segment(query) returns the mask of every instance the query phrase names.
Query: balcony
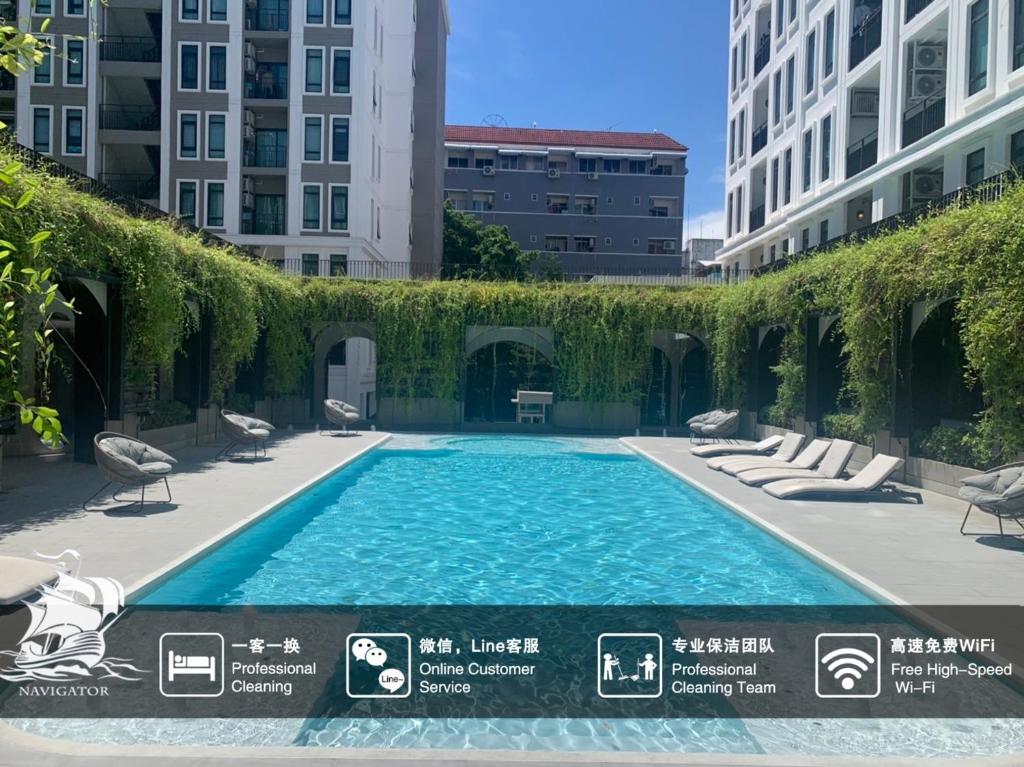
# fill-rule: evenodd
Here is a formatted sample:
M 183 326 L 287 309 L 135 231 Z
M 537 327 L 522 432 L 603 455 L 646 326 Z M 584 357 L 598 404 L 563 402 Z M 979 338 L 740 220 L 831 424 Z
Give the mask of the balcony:
M 288 99 L 288 88 L 287 65 L 283 64 L 273 69 L 264 69 L 253 76 L 247 77 L 245 83 L 245 98 L 250 99 L 283 100 Z
M 875 131 L 849 147 L 847 152 L 846 177 L 848 179 L 877 164 L 878 140 L 878 133 Z
M 258 146 L 258 147 L 247 149 L 244 154 L 244 165 L 247 167 L 260 168 L 283 168 L 287 167 L 287 146 Z
M 243 221 L 242 228 L 242 234 L 263 235 L 280 235 L 284 233 L 285 229 L 285 225 L 284 214 L 279 215 L 258 215 L 249 220 Z
M 752 133 L 752 140 L 751 157 L 756 156 L 762 149 L 766 147 L 768 139 L 768 122 L 766 121 Z
M 254 31 L 287 32 L 289 28 L 289 11 L 285 9 L 255 9 L 246 13 L 246 30 Z
M 882 30 L 882 7 L 880 6 L 871 12 L 855 30 L 851 36 L 850 43 L 850 57 L 849 70 L 853 69 L 864 60 L 880 46 Z
M 101 104 L 99 110 L 98 124 L 101 130 L 150 131 L 160 131 L 160 112 L 156 107 L 147 105 L 117 105 Z
M 920 13 L 934 1 L 932 0 L 907 0 L 906 9 L 905 21 L 908 22 Z
M 766 35 L 755 52 L 754 57 L 754 74 L 755 78 L 770 62 L 771 54 L 771 40 L 769 35 Z
M 763 227 L 765 223 L 765 205 L 761 203 L 761 205 L 751 210 L 749 220 L 749 232 L 752 233 Z
M 939 94 L 912 106 L 905 111 L 903 116 L 902 137 L 902 147 L 905 148 L 945 126 L 946 99 L 944 94 Z
M 159 179 L 156 175 L 144 174 L 101 173 L 98 180 L 117 192 L 138 199 L 156 199 L 160 196 L 159 187 Z
M 151 37 L 129 36 L 107 36 L 102 39 L 99 44 L 100 59 L 104 61 L 133 62 L 161 62 L 161 47 L 159 41 Z

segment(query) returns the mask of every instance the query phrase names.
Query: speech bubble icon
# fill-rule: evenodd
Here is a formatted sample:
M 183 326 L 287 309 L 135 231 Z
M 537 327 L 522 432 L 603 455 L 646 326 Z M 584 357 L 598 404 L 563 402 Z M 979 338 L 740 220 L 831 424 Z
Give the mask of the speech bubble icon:
M 387 662 L 388 656 L 386 652 L 381 648 L 375 646 L 368 649 L 365 654 L 365 659 L 368 664 L 375 667 L 381 667 Z
M 376 643 L 371 639 L 363 637 L 355 640 L 352 644 L 351 649 L 354 656 L 357 660 L 364 660 L 368 651 L 376 647 Z
M 378 680 L 379 684 L 389 692 L 394 693 L 402 687 L 405 683 L 405 677 L 402 671 L 398 669 L 386 669 L 380 673 Z

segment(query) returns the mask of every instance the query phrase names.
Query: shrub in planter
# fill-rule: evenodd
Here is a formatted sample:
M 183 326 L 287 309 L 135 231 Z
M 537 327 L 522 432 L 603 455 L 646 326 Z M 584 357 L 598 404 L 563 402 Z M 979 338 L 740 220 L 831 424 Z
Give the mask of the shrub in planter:
M 985 439 L 976 427 L 965 431 L 946 426 L 938 426 L 930 430 L 918 430 L 911 437 L 911 453 L 917 456 L 945 463 L 974 468 L 988 468 L 997 464 L 997 459 Z
M 254 406 L 252 398 L 248 393 L 242 392 L 232 392 L 227 397 L 223 407 L 229 410 L 244 414 L 252 413 L 254 410 Z
M 822 417 L 822 431 L 825 437 L 847 440 L 862 444 L 870 444 L 870 438 L 857 415 L 848 413 L 831 413 Z
M 142 430 L 152 430 L 190 423 L 193 419 L 191 410 L 188 405 L 176 400 L 159 400 L 153 403 L 152 410 L 142 419 L 141 426 Z

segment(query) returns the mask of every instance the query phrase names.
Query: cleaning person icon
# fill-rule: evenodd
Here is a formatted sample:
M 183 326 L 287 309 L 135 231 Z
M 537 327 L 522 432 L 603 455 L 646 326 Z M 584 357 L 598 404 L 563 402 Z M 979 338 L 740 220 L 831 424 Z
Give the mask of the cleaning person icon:
M 654 661 L 654 657 L 652 653 L 646 653 L 643 662 L 638 663 L 639 667 L 643 669 L 644 681 L 653 681 L 654 677 L 654 672 L 658 667 L 658 663 Z
M 614 669 L 620 665 L 619 659 L 610 653 L 607 652 L 603 654 L 603 681 L 610 681 L 614 679 Z

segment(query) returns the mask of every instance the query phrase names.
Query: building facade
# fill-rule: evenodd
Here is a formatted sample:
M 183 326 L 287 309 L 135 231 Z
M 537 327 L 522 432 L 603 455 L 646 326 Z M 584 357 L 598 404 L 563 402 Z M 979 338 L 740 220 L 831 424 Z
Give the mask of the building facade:
M 111 0 L 104 4 L 75 0 L 19 0 L 19 15 L 38 29 L 44 18 L 52 16 L 60 51 L 17 82 L 16 119 L 19 142 L 260 254 L 290 271 L 311 275 L 355 274 L 403 276 L 413 258 L 413 207 L 441 218 L 440 190 L 427 184 L 415 189 L 413 166 L 416 123 L 428 126 L 443 119 L 444 70 L 435 64 L 444 54 L 448 31 L 447 0 Z M 422 77 L 416 67 L 420 38 L 430 42 Z
M 726 239 L 717 257 L 727 274 L 743 273 L 912 209 L 922 209 L 961 187 L 977 184 L 1012 167 L 1024 166 L 1024 0 L 730 0 L 729 119 L 726 165 Z
M 647 269 L 672 272 L 680 270 L 687 148 L 664 134 L 483 127 L 448 125 L 445 130 L 444 194 L 447 205 L 474 213 L 483 223 L 504 225 L 523 249 L 547 254 L 569 273 L 633 273 Z

